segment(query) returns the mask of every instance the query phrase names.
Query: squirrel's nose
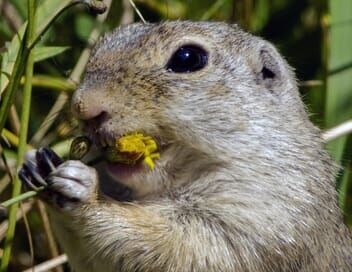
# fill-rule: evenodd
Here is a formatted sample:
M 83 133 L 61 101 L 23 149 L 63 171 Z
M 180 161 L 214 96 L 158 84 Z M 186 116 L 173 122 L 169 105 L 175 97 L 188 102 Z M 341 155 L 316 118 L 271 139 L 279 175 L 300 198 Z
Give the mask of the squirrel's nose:
M 94 92 L 77 90 L 74 94 L 72 98 L 71 105 L 71 109 L 74 116 L 79 119 L 84 120 L 88 120 L 96 118 L 96 117 L 108 112 L 108 110 L 106 106 L 97 96 Z

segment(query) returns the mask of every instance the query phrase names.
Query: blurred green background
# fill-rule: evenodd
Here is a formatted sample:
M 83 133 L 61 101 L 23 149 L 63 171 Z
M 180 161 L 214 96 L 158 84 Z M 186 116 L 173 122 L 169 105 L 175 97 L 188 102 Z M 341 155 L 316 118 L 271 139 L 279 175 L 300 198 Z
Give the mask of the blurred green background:
M 310 113 L 311 120 L 324 130 L 331 128 L 352 119 L 352 0 L 219 0 L 215 1 L 205 0 L 135 0 L 136 5 L 145 19 L 150 22 L 158 22 L 164 20 L 213 20 L 237 23 L 247 30 L 261 36 L 275 44 L 288 61 L 295 69 L 302 96 Z M 67 100 L 71 94 L 84 66 L 78 63 L 83 50 L 91 47 L 94 42 L 94 34 L 106 32 L 121 24 L 141 20 L 138 16 L 128 0 L 113 0 L 107 18 L 98 19 L 96 14 L 83 5 L 78 5 L 63 12 L 42 37 L 38 46 L 44 47 L 38 53 L 34 71 L 31 114 L 29 128 L 29 139 L 36 135 L 31 143 L 33 146 L 54 145 L 64 153 L 67 147 L 66 139 L 72 136 L 77 124 L 71 117 L 67 106 L 62 107 L 57 99 Z M 349 134 L 327 142 L 327 148 L 335 160 L 342 165 L 335 187 L 339 190 L 339 201 L 347 223 L 352 224 L 352 177 L 351 172 L 352 138 Z M 12 46 L 10 42 L 26 19 L 27 13 L 26 0 L 0 0 L 0 51 L 2 63 L 2 77 L 8 77 L 5 63 L 13 62 L 14 55 L 9 61 L 7 53 Z M 27 216 L 29 221 L 34 249 L 34 262 L 38 263 L 52 258 L 53 250 L 48 242 L 48 237 L 43 230 L 47 225 L 42 221 L 45 216 L 39 205 L 31 203 Z M 18 221 L 9 271 L 21 271 L 32 264 L 27 232 L 23 220 Z M 15 117 L 20 112 L 23 99 L 21 86 L 16 92 L 14 106 L 6 125 L 6 129 L 14 134 L 18 134 Z M 11 188 L 5 165 L 1 163 L 0 197 L 2 202 L 11 197 Z M 9 165 L 13 167 L 16 156 L 16 145 L 13 141 L 10 148 L 3 139 L 2 144 Z M 52 0 L 38 0 L 36 5 L 56 5 L 60 2 Z M 0 238 L 3 239 L 6 228 L 6 216 L 0 226 Z M 48 128 L 43 130 L 43 124 L 51 124 Z M 60 106 L 53 109 L 53 105 Z

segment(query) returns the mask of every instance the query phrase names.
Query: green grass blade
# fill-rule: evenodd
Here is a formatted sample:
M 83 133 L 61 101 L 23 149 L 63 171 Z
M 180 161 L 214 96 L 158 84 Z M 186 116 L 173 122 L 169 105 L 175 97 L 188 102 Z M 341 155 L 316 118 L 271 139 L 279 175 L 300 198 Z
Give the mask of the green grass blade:
M 339 191 L 339 205 L 343 211 L 344 215 L 345 222 L 349 225 L 352 225 L 352 183 L 351 181 L 352 177 L 351 173 L 351 169 L 347 168 L 346 168 L 344 172 L 344 174 L 341 181 L 341 185 Z
M 32 86 L 37 87 L 54 90 L 57 91 L 63 91 L 72 92 L 77 88 L 76 84 L 71 81 L 66 79 L 66 78 L 57 77 L 45 75 L 38 75 L 38 74 L 32 77 Z M 25 78 L 22 78 L 21 83 L 24 82 Z
M 326 110 L 325 115 L 326 127 L 330 128 L 339 124 L 351 118 L 352 116 L 352 52 L 351 48 L 352 40 L 352 13 L 350 12 L 352 9 L 352 1 L 348 0 L 329 0 L 331 17 L 330 36 L 330 53 L 328 59 L 328 72 L 326 98 Z M 337 161 L 341 161 L 346 145 L 347 136 L 345 136 L 331 142 L 327 146 L 333 158 Z
M 9 79 L 3 77 L 0 83 L 5 84 L 3 79 L 6 79 L 8 82 L 8 87 L 6 91 L 3 96 L 3 98 L 0 109 L 0 131 L 2 131 L 6 121 L 7 115 L 12 104 L 14 98 L 15 90 L 18 89 L 22 75 L 24 71 L 25 65 L 26 64 L 29 52 L 25 45 L 24 40 L 22 40 L 15 62 L 13 66 L 13 73 L 9 77 Z
M 38 192 L 44 190 L 44 187 L 39 187 L 37 191 L 29 191 L 12 198 L 1 203 L 0 206 L 5 207 L 9 207 L 24 200 L 31 198 L 38 195 Z

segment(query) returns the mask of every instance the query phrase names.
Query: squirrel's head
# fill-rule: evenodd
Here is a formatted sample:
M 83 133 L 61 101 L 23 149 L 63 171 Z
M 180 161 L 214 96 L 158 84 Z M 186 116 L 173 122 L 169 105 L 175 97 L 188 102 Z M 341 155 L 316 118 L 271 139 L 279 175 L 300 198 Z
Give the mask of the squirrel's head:
M 200 22 L 183 22 L 177 21 L 158 24 L 137 24 L 121 27 L 103 38 L 93 50 L 84 80 L 74 95 L 72 103 L 73 112 L 85 125 L 88 135 L 99 145 L 112 145 L 115 139 L 128 132 L 139 131 L 152 136 L 159 142 L 161 156 L 152 172 L 146 168 L 130 170 L 120 168 L 116 176 L 120 181 L 136 190 L 142 190 L 146 193 L 172 186 L 172 180 L 178 180 L 182 183 L 195 176 L 185 176 L 186 171 L 195 174 L 206 168 L 210 171 L 216 167 L 241 160 L 245 165 L 256 157 L 271 160 L 273 156 L 286 156 L 287 143 L 301 143 L 312 129 L 297 91 L 296 83 L 292 71 L 273 46 L 267 42 L 243 31 L 238 26 L 222 23 Z

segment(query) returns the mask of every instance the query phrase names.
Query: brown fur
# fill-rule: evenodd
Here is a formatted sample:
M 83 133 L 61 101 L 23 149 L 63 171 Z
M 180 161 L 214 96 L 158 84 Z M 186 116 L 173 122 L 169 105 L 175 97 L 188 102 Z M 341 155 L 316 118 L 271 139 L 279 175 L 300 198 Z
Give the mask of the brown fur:
M 96 142 L 110 145 L 113 139 L 127 132 L 138 130 L 157 138 L 162 149 L 155 170 L 138 173 L 119 182 L 131 189 L 131 201 L 120 201 L 93 194 L 71 207 L 63 210 L 52 209 L 51 214 L 56 233 L 75 271 L 176 271 L 254 271 L 259 272 L 270 271 L 350 271 L 352 247 L 349 231 L 343 223 L 334 188 L 336 168 L 324 150 L 319 130 L 310 123 L 299 95 L 293 72 L 270 43 L 244 32 L 236 26 L 222 23 L 192 22 L 166 22 L 159 24 L 135 24 L 120 28 L 103 38 L 92 54 L 84 81 L 73 97 L 72 106 L 74 113 L 86 124 L 88 133 Z M 198 72 L 177 74 L 166 70 L 165 66 L 174 51 L 185 43 L 198 44 L 209 52 L 209 64 Z M 275 78 L 263 78 L 262 71 L 263 65 L 275 72 Z M 86 183 L 93 188 L 98 184 L 94 174 Z M 108 178 L 100 178 L 100 184 L 107 182 Z

